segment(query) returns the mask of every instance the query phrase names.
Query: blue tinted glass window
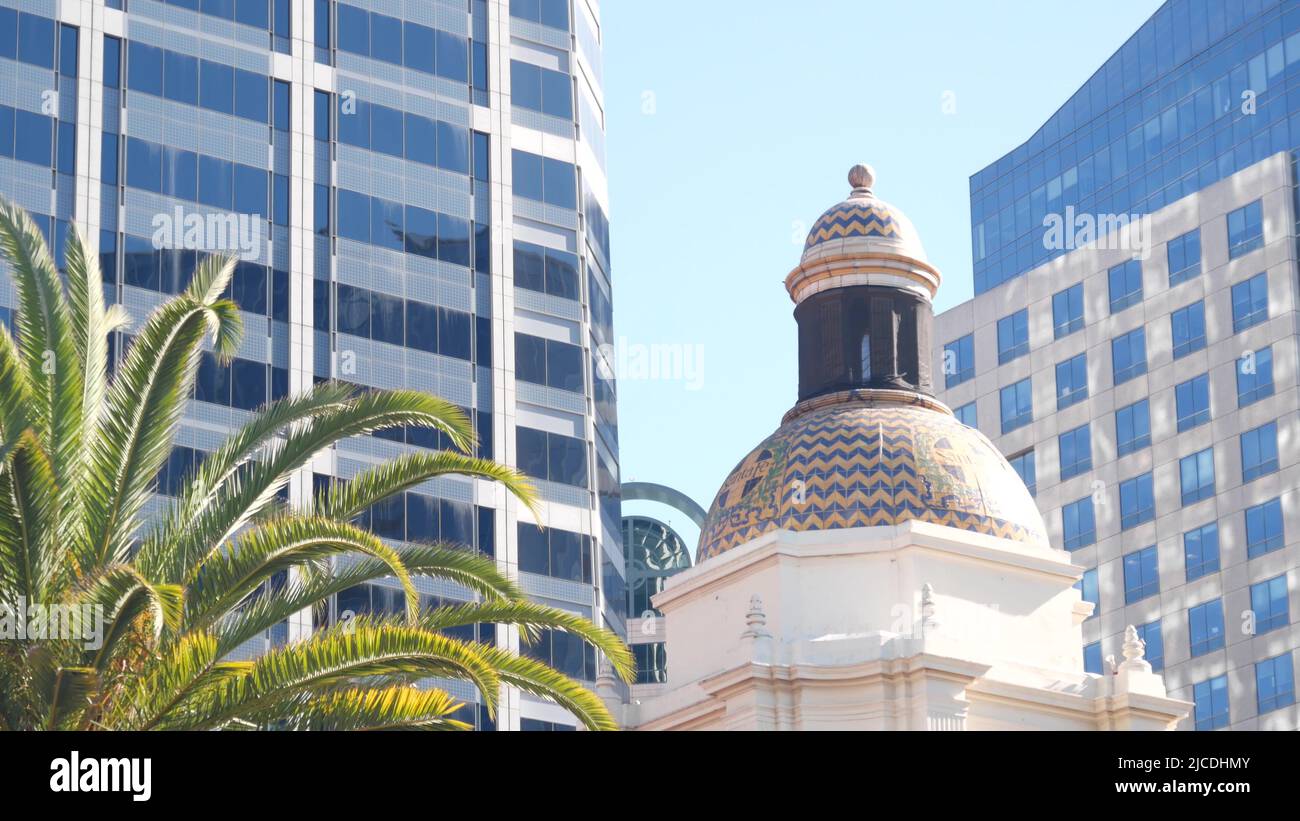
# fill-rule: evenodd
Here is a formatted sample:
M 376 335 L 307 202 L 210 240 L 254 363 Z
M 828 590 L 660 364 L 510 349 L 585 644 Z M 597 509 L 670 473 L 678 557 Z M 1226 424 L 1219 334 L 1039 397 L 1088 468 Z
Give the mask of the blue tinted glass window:
M 405 136 L 405 151 L 407 159 L 432 166 L 436 164 L 437 131 L 433 120 L 413 114 L 407 113 L 404 120 Z
M 163 96 L 164 54 L 162 49 L 133 41 L 128 44 L 128 88 L 159 96 Z
M 1009 458 L 1009 462 L 1029 491 L 1031 496 L 1036 494 L 1036 466 L 1033 449 Z
M 547 69 L 541 69 L 540 78 L 542 93 L 542 111 L 548 115 L 567 120 L 571 120 L 573 116 L 573 86 L 568 74 Z
M 1144 642 L 1144 657 L 1151 665 L 1153 672 L 1160 672 L 1163 668 L 1163 638 L 1161 628 L 1161 620 L 1156 620 L 1136 627 L 1139 639 Z
M 54 138 L 53 126 L 54 122 L 51 118 L 23 110 L 18 108 L 15 113 L 15 147 L 14 151 L 16 159 L 50 168 Z
M 1181 501 L 1184 506 L 1212 497 L 1215 491 L 1215 479 L 1213 449 L 1209 448 L 1185 457 L 1180 460 L 1180 473 Z
M 398 65 L 402 65 L 402 50 L 403 38 L 402 21 L 398 19 L 373 12 L 370 16 L 370 35 L 371 39 L 370 56 L 375 59 Z
M 247 214 L 256 215 L 264 218 L 267 216 L 268 188 L 267 181 L 268 175 L 266 171 L 235 163 L 233 167 L 234 203 L 234 210 Z
M 229 114 L 234 113 L 234 68 L 205 60 L 200 62 L 200 105 L 207 109 Z
M 1064 548 L 1069 551 L 1076 550 L 1095 542 L 1095 520 L 1092 496 L 1087 496 L 1062 507 L 1062 515 Z
M 1244 511 L 1248 557 L 1253 558 L 1283 547 L 1285 542 L 1284 523 L 1280 498 L 1275 498 L 1263 503 L 1248 508 Z
M 1131 604 L 1157 594 L 1160 590 L 1160 569 L 1157 565 L 1156 547 L 1152 546 L 1128 554 L 1125 558 L 1125 604 Z
M 269 98 L 268 80 L 265 76 L 237 69 L 234 74 L 235 100 L 234 113 L 238 116 L 264 123 L 268 122 Z
M 1169 283 L 1171 287 L 1201 275 L 1201 248 L 1199 228 L 1192 231 L 1170 240 L 1167 246 L 1167 257 L 1169 273 Z
M 71 175 L 75 173 L 76 147 L 76 123 L 68 121 L 59 121 L 57 129 L 57 159 L 56 168 L 59 173 Z M 55 253 L 61 253 L 61 247 Z
M 51 19 L 20 11 L 19 15 L 17 56 L 20 61 L 45 68 L 53 69 L 55 65 L 55 22 Z
M 1079 283 L 1053 295 L 1053 317 L 1055 338 L 1059 339 L 1082 328 L 1084 324 L 1083 284 Z
M 1243 354 L 1236 362 L 1236 379 L 1238 402 L 1239 407 L 1244 407 L 1272 395 L 1274 390 L 1272 346 Z
M 17 54 L 17 44 L 18 12 L 12 8 L 0 7 L 0 56 L 9 59 L 15 59 Z
M 370 242 L 374 245 L 400 251 L 404 246 L 404 219 L 403 206 L 399 203 L 376 198 L 371 198 L 370 212 L 371 216 Z
M 410 300 L 405 302 L 406 346 L 430 353 L 437 353 L 437 312 L 435 307 Z
M 1277 426 L 1274 421 L 1240 435 L 1242 467 L 1242 482 L 1245 483 L 1278 470 Z
M 438 256 L 440 260 L 468 267 L 470 263 L 470 226 L 469 221 L 443 214 L 438 214 Z
M 1110 305 L 1111 313 L 1117 313 L 1141 301 L 1143 294 L 1141 264 L 1139 260 L 1129 260 L 1111 268 L 1108 273 Z
M 198 155 L 193 152 L 163 147 L 162 170 L 162 193 L 189 201 L 198 201 Z
M 233 163 L 200 154 L 198 163 L 199 177 L 198 202 L 218 208 L 233 209 Z
M 275 174 L 271 176 L 273 181 L 272 202 L 272 215 L 274 223 L 281 226 L 288 226 L 290 219 L 290 197 L 289 178 L 285 175 Z
M 978 427 L 977 422 L 977 410 L 975 401 L 964 405 L 954 410 L 954 414 L 961 423 L 971 427 Z
M 969 380 L 975 376 L 974 338 L 973 334 L 968 334 L 944 345 L 943 365 L 945 377 L 945 386 L 950 388 Z
M 433 29 L 416 23 L 406 22 L 404 26 L 404 62 L 406 67 L 431 74 L 435 73 L 435 38 Z
M 1292 653 L 1288 652 L 1280 656 L 1256 663 L 1255 668 L 1258 711 L 1263 714 L 1295 703 L 1294 671 Z
M 162 192 L 162 145 L 157 145 L 129 136 L 126 140 L 126 185 L 135 188 L 141 188 L 145 191 Z
M 549 158 L 543 158 L 544 190 L 544 199 L 548 204 L 572 210 L 577 209 L 576 177 L 574 165 Z
M 412 206 L 406 206 L 405 213 L 406 224 L 405 229 L 405 250 L 410 253 L 431 258 L 437 258 L 438 222 L 438 215 L 434 212 Z
M 1220 649 L 1224 646 L 1224 620 L 1221 600 L 1217 599 L 1190 608 L 1188 612 L 1191 656 L 1195 657 Z
M 1086 354 L 1080 354 L 1056 365 L 1057 409 L 1063 409 L 1085 399 L 1088 395 Z
M 397 297 L 390 296 L 376 292 L 371 292 L 371 336 L 373 340 L 400 346 L 404 344 L 405 335 L 404 326 L 405 309 L 403 300 Z
M 468 41 L 462 37 L 440 30 L 435 30 L 435 48 L 436 72 L 438 76 L 465 83 L 469 82 L 468 53 Z
M 199 101 L 199 59 L 166 50 L 164 54 L 164 96 L 168 99 L 196 106 Z
M 109 88 L 116 88 L 120 87 L 121 57 L 121 39 L 105 35 L 104 40 L 103 77 L 103 84 Z
M 513 190 L 516 195 L 539 201 L 543 200 L 543 192 L 542 157 L 514 149 L 512 156 L 512 166 Z
M 1212 572 L 1217 572 L 1220 568 L 1218 527 L 1216 522 L 1212 522 L 1193 530 L 1185 532 L 1183 536 L 1187 580 L 1191 581 Z
M 273 81 L 274 109 L 273 125 L 278 130 L 287 132 L 290 128 L 290 87 L 288 83 L 278 80 Z
M 1103 662 L 1100 642 L 1094 642 L 1084 646 L 1084 664 L 1085 672 L 1097 675 L 1103 674 Z
M 511 104 L 535 111 L 543 111 L 541 68 L 528 63 L 511 60 Z
M 1212 679 L 1194 684 L 1193 692 L 1195 705 L 1194 710 L 1195 729 L 1199 731 L 1210 730 L 1228 726 L 1229 722 L 1229 701 L 1226 675 L 1221 675 Z
M 1251 607 L 1255 622 L 1255 631 L 1256 635 L 1287 626 L 1289 622 L 1289 613 L 1287 579 L 1284 574 L 1250 586 Z
M 1087 424 L 1058 435 L 1058 443 L 1060 455 L 1060 475 L 1062 480 L 1078 475 L 1091 469 L 1092 463 L 1089 426 Z
M 370 242 L 370 197 L 343 189 L 337 189 L 337 210 L 338 236 L 362 242 Z
M 102 135 L 101 160 L 101 178 L 104 185 L 116 186 L 119 180 L 118 176 L 119 160 L 119 139 L 118 135 L 105 131 Z M 0 110 L 0 136 L 5 129 L 3 112 Z M 0 144 L 0 154 L 8 156 L 9 152 L 5 152 Z
M 404 151 L 403 144 L 404 130 L 403 115 L 400 111 L 380 105 L 370 106 L 371 129 L 371 148 L 375 151 L 398 157 L 403 156 Z
M 1117 410 L 1115 414 L 1117 452 L 1120 457 L 1150 446 L 1150 424 L 1149 401 L 1145 399 Z
M 59 73 L 66 77 L 77 77 L 77 72 L 79 31 L 77 27 L 65 24 L 60 24 L 59 29 L 60 42 L 59 47 Z
M 1206 344 L 1205 307 L 1203 301 L 1199 301 L 1171 313 L 1171 325 L 1173 344 L 1173 355 L 1175 359 L 1204 348 Z
M 472 323 L 470 314 L 446 308 L 438 307 L 439 354 L 469 361 L 472 357 Z
M 1005 433 L 1030 423 L 1033 419 L 1031 384 L 1030 379 L 1026 378 L 1012 385 L 1004 387 L 1000 390 L 1001 424 L 1002 432 Z
M 315 139 L 319 141 L 329 141 L 332 136 L 330 120 L 331 96 L 328 92 L 318 90 L 314 92 L 314 124 L 313 129 Z
M 1091 603 L 1095 606 L 1089 618 L 1097 616 L 1100 611 L 1100 599 L 1097 570 L 1093 568 L 1085 571 L 1083 575 L 1074 587 L 1080 591 L 1082 601 Z
M 1229 258 L 1234 259 L 1263 246 L 1262 205 L 1261 200 L 1257 200 L 1227 214 Z
M 1121 482 L 1120 489 L 1121 529 L 1130 529 L 1155 518 L 1153 479 L 1152 473 L 1148 472 Z
M 437 139 L 437 163 L 438 167 L 466 175 L 469 171 L 469 130 L 439 121 L 436 123 Z
M 336 287 L 337 332 L 365 338 L 370 338 L 370 294 L 366 290 L 339 283 Z
M 1231 300 L 1233 316 L 1233 330 L 1237 333 L 1267 320 L 1269 313 L 1269 302 L 1267 273 L 1260 273 L 1245 281 L 1233 285 L 1231 291 Z
M 370 41 L 369 22 L 370 15 L 365 11 L 339 2 L 336 6 L 337 26 L 337 49 L 364 56 L 369 56 Z
M 236 0 L 234 12 L 234 18 L 237 22 L 263 29 L 268 28 L 268 0 Z
M 1144 328 L 1138 328 L 1130 332 L 1112 340 L 1113 383 L 1117 385 L 1146 373 L 1147 365 Z
M 1023 309 L 999 320 L 997 326 L 999 365 L 1013 360 L 1028 353 L 1029 348 L 1028 309 Z
M 1210 420 L 1210 406 L 1208 374 L 1203 374 L 1177 385 L 1175 389 L 1177 428 L 1179 432 L 1186 431 Z
M 370 104 L 362 101 L 349 101 L 345 95 L 339 95 L 338 115 L 336 124 L 338 141 L 364 148 L 370 148 L 370 116 L 371 108 Z

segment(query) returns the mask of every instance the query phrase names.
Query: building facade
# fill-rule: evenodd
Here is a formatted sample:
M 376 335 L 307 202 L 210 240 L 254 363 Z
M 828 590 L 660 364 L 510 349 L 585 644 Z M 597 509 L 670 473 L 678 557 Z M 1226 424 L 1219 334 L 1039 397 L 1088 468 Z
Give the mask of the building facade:
M 1196 703 L 1189 729 L 1297 729 L 1300 719 L 1294 696 L 1300 629 L 1293 616 L 1300 607 L 1300 328 L 1297 323 L 1295 148 L 1300 147 L 1300 7 L 1285 3 L 1209 3 L 1178 0 L 1167 3 L 1027 142 L 971 178 L 975 298 L 936 317 L 938 393 L 962 421 L 988 434 L 1033 490 L 1053 543 L 1087 569 L 1079 588 L 1097 610 L 1083 625 L 1085 664 L 1100 673 L 1121 650 L 1125 625 L 1135 624 L 1172 695 Z
M 772 434 L 752 449 L 723 481 L 701 529 L 696 565 L 673 574 L 651 602 L 664 615 L 670 672 L 665 686 L 628 706 L 625 721 L 642 729 L 773 730 L 1113 730 L 1173 728 L 1191 705 L 1168 697 L 1160 677 L 1143 658 L 1144 644 L 1131 627 L 1115 676 L 1084 671 L 1081 626 L 1094 609 L 1073 587 L 1084 571 L 1049 543 L 1041 516 L 1024 483 L 992 443 L 933 398 L 931 303 L 940 281 L 907 217 L 873 192 L 874 172 L 856 165 L 849 174 L 852 192 L 815 222 L 799 265 L 785 279 L 799 329 L 799 399 Z
M 260 404 L 330 378 L 377 388 L 407 387 L 433 392 L 463 407 L 474 421 L 481 454 L 518 467 L 536 479 L 544 505 L 540 523 L 491 483 L 453 479 L 431 482 L 368 513 L 370 528 L 391 541 L 439 538 L 464 543 L 495 557 L 532 596 L 626 633 L 614 383 L 598 349 L 612 340 L 608 190 L 604 169 L 600 15 L 594 0 L 0 0 L 0 193 L 28 209 L 58 246 L 74 221 L 99 248 L 109 300 L 123 304 L 136 321 L 184 285 L 199 255 L 217 251 L 241 257 L 230 293 L 242 310 L 246 337 L 230 367 L 205 357 L 169 466 L 158 479 L 161 497 Z M 350 475 L 407 449 L 440 446 L 428 430 L 349 439 L 294 477 L 289 502 L 305 504 L 319 484 Z M 473 689 L 453 684 L 447 689 L 470 704 L 463 715 L 483 729 L 563 729 L 575 723 L 564 710 L 509 692 L 495 721 L 476 708 Z M 584 682 L 597 679 L 595 656 L 565 635 L 548 635 L 527 651 Z M 340 593 L 327 616 L 402 609 L 401 591 L 378 584 Z M 318 626 L 306 615 L 242 649 L 249 656 Z M 468 598 L 467 591 L 421 579 L 416 583 L 427 603 Z M 518 645 L 512 630 L 480 627 L 480 639 Z M 0 319 L 11 320 L 12 284 L 2 277 Z

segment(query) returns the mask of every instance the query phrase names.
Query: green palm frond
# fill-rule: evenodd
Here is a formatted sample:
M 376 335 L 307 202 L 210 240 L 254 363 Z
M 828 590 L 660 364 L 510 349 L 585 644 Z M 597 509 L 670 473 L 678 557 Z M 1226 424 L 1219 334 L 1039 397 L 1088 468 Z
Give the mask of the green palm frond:
M 560 630 L 579 637 L 603 653 L 619 677 L 630 684 L 635 674 L 635 663 L 631 653 L 619 637 L 611 631 L 597 627 L 583 616 L 527 600 L 494 600 L 485 602 L 442 607 L 431 610 L 421 618 L 420 622 L 426 629 L 437 630 L 480 623 L 500 623 L 513 625 L 534 639 L 540 629 Z
M 414 627 L 360 617 L 317 633 L 303 641 L 270 651 L 254 660 L 245 674 L 233 677 L 192 702 L 194 709 L 178 719 L 185 729 L 216 729 L 235 719 L 293 706 L 298 698 L 349 683 L 359 677 L 379 675 L 408 677 L 410 681 L 436 677 L 464 678 L 474 683 L 488 709 L 494 709 L 501 680 L 496 668 L 485 660 L 482 646 L 459 641 Z
M 282 589 L 262 595 L 224 616 L 213 628 L 219 638 L 221 653 L 227 653 L 286 619 L 352 587 L 392 575 L 387 561 L 374 559 L 363 559 L 324 574 L 302 574 L 291 578 Z M 503 575 L 492 560 L 461 549 L 430 545 L 415 545 L 399 550 L 401 561 L 412 576 L 431 576 L 454 582 L 487 599 L 522 600 L 523 595 L 514 583 Z
M 542 517 L 532 481 L 518 471 L 490 460 L 477 458 L 450 451 L 428 453 L 420 452 L 405 453 L 388 462 L 365 471 L 347 481 L 334 484 L 315 501 L 318 513 L 340 519 L 352 519 L 382 499 L 416 487 L 423 482 L 439 476 L 458 475 L 485 479 L 499 483 L 525 504 L 539 521 Z
M 405 592 L 409 618 L 414 619 L 418 611 L 418 594 L 399 552 L 371 533 L 348 523 L 313 516 L 286 516 L 267 521 L 240 535 L 230 549 L 211 554 L 197 567 L 189 580 L 188 625 L 206 628 L 277 574 L 328 557 L 350 553 L 367 556 L 383 563 L 388 574 L 397 578 Z
M 318 731 L 376 730 L 462 730 L 473 729 L 469 724 L 449 717 L 461 706 L 445 691 L 434 689 L 419 689 L 412 686 L 395 685 L 384 687 L 349 687 L 303 698 L 292 716 L 284 725 L 284 729 Z M 262 720 L 268 723 L 281 717 L 278 710 L 266 715 Z
M 109 368 L 109 342 L 128 322 L 121 305 L 106 305 L 98 255 L 75 225 L 69 233 L 62 277 L 36 223 L 21 209 L 0 200 L 0 246 L 19 301 L 11 329 L 0 324 L 0 605 L 11 607 L 20 599 L 102 617 L 84 634 L 0 642 L 0 729 L 466 729 L 457 701 L 430 681 L 453 680 L 473 684 L 490 715 L 505 684 L 556 702 L 591 729 L 612 729 L 614 721 L 597 696 L 548 666 L 504 648 L 455 638 L 454 629 L 479 622 L 514 626 L 526 643 L 545 630 L 566 631 L 598 650 L 625 680 L 631 671 L 630 653 L 615 636 L 576 615 L 531 602 L 495 558 L 442 542 L 394 547 L 354 523 L 371 506 L 440 476 L 463 476 L 499 484 L 541 519 L 534 485 L 515 469 L 473 457 L 474 430 L 464 412 L 447 400 L 410 390 L 362 390 L 339 382 L 318 385 L 264 406 L 195 469 L 160 516 L 149 506 L 193 388 L 204 345 L 225 365 L 238 349 L 243 329 L 238 306 L 224 298 L 236 261 L 212 255 L 201 260 L 188 286 L 145 317 L 114 370 Z M 292 506 L 279 496 L 290 482 L 301 482 L 313 459 L 347 438 L 404 426 L 435 429 L 446 435 L 450 451 L 408 453 Z M 275 646 L 251 661 L 235 660 L 250 643 L 270 639 L 269 631 L 326 615 L 333 598 L 359 585 L 396 579 L 405 593 L 405 618 L 359 616 Z M 478 600 L 421 614 L 416 579 L 422 577 L 457 585 Z

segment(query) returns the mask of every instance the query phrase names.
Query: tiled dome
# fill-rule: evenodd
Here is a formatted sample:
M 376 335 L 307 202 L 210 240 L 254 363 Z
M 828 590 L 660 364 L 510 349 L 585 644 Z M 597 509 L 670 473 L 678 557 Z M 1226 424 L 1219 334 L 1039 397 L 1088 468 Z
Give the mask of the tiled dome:
M 844 254 L 867 251 L 890 253 L 925 262 L 926 256 L 918 236 L 910 221 L 898 208 L 876 197 L 872 191 L 875 179 L 873 170 L 868 165 L 855 165 L 848 175 L 852 190 L 848 198 L 827 210 L 812 227 L 805 244 L 804 262 L 815 256 L 824 256 L 827 252 Z
M 1049 548 L 1042 518 L 1021 478 L 982 433 L 957 421 L 945 408 L 923 403 L 913 405 L 852 399 L 795 414 L 733 469 L 716 496 L 700 535 L 697 564 L 772 530 L 811 531 L 870 526 L 893 526 L 912 519 Z

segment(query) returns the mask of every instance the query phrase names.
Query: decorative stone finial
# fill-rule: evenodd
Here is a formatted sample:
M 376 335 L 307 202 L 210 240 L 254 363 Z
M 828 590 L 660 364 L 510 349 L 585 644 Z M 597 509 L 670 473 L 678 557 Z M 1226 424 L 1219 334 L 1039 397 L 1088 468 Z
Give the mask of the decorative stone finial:
M 855 193 L 860 192 L 869 192 L 872 188 L 875 179 L 874 170 L 870 165 L 864 164 L 856 164 L 849 170 L 848 179 Z
M 749 609 L 746 615 L 746 622 L 747 628 L 741 637 L 758 638 L 770 635 L 766 629 L 766 618 L 761 597 L 755 594 L 751 596 Z
M 1152 672 L 1152 667 L 1145 659 L 1145 649 L 1146 643 L 1139 637 L 1136 629 L 1132 624 L 1125 629 L 1123 648 L 1123 653 L 1125 661 L 1121 663 L 1119 669 L 1124 670 L 1139 670 L 1143 672 Z
M 921 588 L 922 635 L 939 627 L 936 617 L 936 605 L 933 586 L 927 582 Z

